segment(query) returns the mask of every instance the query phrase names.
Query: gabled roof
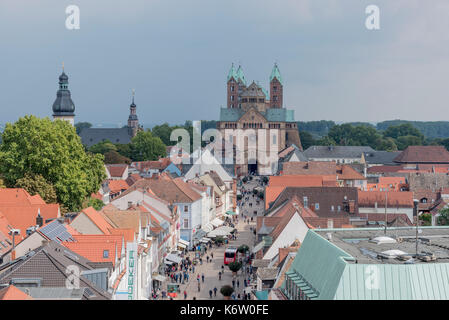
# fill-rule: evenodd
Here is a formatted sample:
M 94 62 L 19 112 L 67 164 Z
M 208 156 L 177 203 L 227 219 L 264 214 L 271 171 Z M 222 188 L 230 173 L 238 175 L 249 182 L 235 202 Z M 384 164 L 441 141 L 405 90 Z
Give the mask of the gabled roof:
M 61 245 L 53 241 L 51 241 L 46 244 L 7 264 L 0 267 L 0 284 L 10 283 L 13 278 L 34 278 L 32 279 L 41 278 L 41 287 L 65 287 L 67 279 L 71 273 L 67 273 L 68 267 L 78 267 L 81 271 L 92 270 L 92 268 L 89 264 L 89 260 Z M 79 276 L 79 281 L 80 287 L 87 287 L 92 294 L 85 291 L 82 299 L 104 299 L 109 300 L 112 298 L 111 294 L 103 290 L 83 276 Z M 74 276 L 77 277 L 76 273 Z
M 336 175 L 337 167 L 336 163 L 331 161 L 310 161 L 306 162 L 288 162 L 283 164 L 283 175 Z
M 33 300 L 33 298 L 14 286 L 15 285 L 9 285 L 8 287 L 1 289 L 0 290 L 0 300 Z
M 449 153 L 444 146 L 409 146 L 400 154 L 394 159 L 394 162 L 401 163 L 449 163 Z
M 102 213 L 97 211 L 92 207 L 89 207 L 82 210 L 82 212 L 100 229 L 103 234 L 110 234 L 110 233 L 109 229 L 113 227 L 105 220 L 105 218 Z
M 125 171 L 128 167 L 128 165 L 126 164 L 106 164 L 106 167 L 111 177 L 122 177 Z

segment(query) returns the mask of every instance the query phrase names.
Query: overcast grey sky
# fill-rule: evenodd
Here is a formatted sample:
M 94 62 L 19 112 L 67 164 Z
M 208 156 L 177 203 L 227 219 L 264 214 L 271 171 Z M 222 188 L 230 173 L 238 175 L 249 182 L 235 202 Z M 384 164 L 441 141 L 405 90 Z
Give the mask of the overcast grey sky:
M 141 123 L 182 123 L 186 120 L 218 120 L 220 106 L 226 104 L 226 76 L 232 62 L 242 64 L 247 80 L 257 80 L 266 87 L 273 63 L 277 61 L 284 80 L 284 102 L 287 108 L 294 108 L 296 120 L 368 121 L 373 122 L 392 119 L 425 120 L 449 120 L 448 100 L 449 96 L 449 0 L 419 0 L 199 0 L 71 0 L 0 0 L 0 90 L 1 122 L 14 121 L 24 115 L 51 116 L 62 60 L 69 78 L 69 85 L 76 108 L 76 121 L 83 121 L 126 124 L 132 87 L 136 89 L 137 112 Z M 373 3 L 380 7 L 380 31 L 370 31 L 365 28 L 365 7 Z M 71 4 L 79 5 L 81 13 L 80 30 L 67 30 L 65 8 Z

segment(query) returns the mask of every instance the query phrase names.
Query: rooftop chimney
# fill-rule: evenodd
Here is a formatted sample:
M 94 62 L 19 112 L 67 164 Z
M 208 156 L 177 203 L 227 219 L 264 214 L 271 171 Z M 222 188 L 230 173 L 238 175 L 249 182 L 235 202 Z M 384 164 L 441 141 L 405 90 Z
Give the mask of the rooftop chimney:
M 37 226 L 42 227 L 43 223 L 43 219 L 40 214 L 40 209 L 38 209 L 38 214 L 36 218 L 36 225 L 39 225 Z

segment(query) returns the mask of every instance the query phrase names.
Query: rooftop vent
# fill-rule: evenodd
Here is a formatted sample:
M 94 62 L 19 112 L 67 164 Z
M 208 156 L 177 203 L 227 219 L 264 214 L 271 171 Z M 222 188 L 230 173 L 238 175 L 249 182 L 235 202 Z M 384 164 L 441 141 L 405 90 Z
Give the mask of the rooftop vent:
M 385 244 L 394 243 L 398 242 L 394 239 L 389 237 L 383 236 L 378 236 L 380 237 L 376 237 L 370 240 L 370 242 L 373 242 L 379 245 L 380 244 Z

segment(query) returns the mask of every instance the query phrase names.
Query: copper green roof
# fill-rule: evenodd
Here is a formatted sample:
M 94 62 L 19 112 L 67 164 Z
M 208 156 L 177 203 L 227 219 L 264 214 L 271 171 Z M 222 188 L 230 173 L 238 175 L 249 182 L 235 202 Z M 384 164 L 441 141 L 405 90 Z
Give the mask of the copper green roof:
M 270 76 L 270 83 L 275 77 L 282 85 L 283 83 L 282 78 L 278 67 L 276 63 L 275 62 L 274 68 L 273 66 L 272 72 Z
M 236 71 L 234 67 L 234 66 L 233 62 L 232 64 L 227 77 L 227 81 L 228 81 L 232 78 L 237 81 L 238 80 L 238 76 Z
M 240 65 L 239 65 L 238 69 L 236 73 L 237 75 L 237 79 L 241 80 L 244 85 L 246 86 L 246 80 L 244 75 L 243 70 Z
M 310 298 L 345 300 L 416 300 L 427 299 L 425 300 L 449 299 L 449 263 L 444 262 L 436 263 L 402 264 L 394 264 L 386 263 L 370 264 L 354 263 L 352 256 L 327 239 L 312 230 L 309 230 L 290 268 L 286 274 L 299 286 L 305 288 L 305 294 L 311 294 Z M 302 284 L 305 283 L 311 287 L 312 291 Z M 281 288 L 286 289 L 284 281 Z M 294 275 L 300 275 L 300 280 Z M 356 231 L 360 229 L 351 229 Z

